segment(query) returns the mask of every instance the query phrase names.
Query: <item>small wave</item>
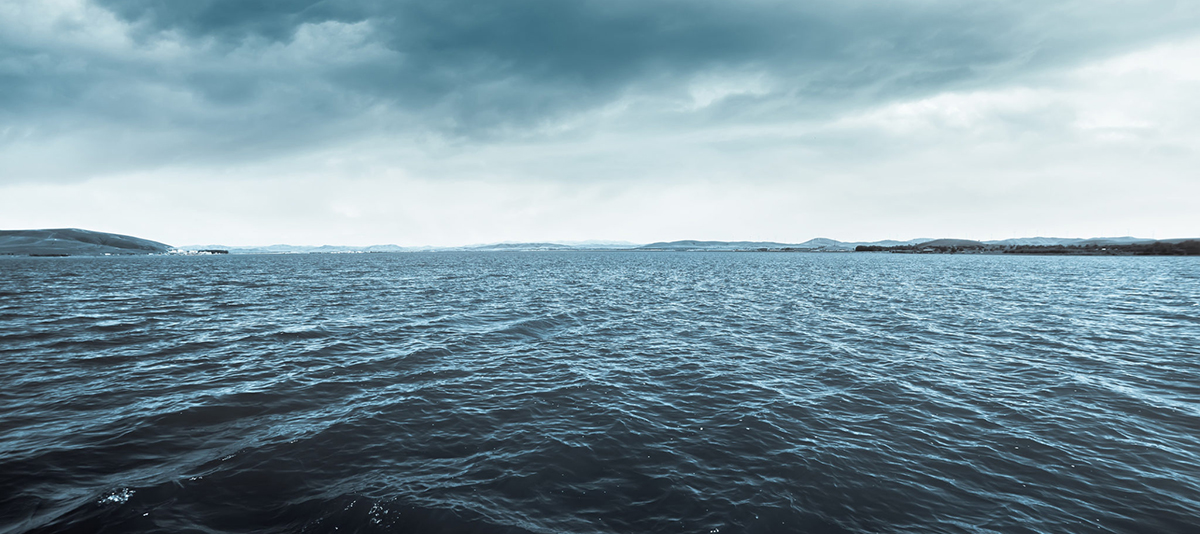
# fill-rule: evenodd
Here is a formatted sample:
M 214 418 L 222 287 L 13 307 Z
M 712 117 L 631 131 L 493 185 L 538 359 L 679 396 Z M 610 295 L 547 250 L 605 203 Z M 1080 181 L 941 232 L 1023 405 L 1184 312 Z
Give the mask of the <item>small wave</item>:
M 104 505 L 119 505 L 125 503 L 134 495 L 135 491 L 129 488 L 122 488 L 108 493 L 100 498 L 97 502 L 97 504 Z
M 1200 505 L 1195 435 L 1200 364 L 1195 347 L 1197 317 L 1180 304 L 1200 301 L 1196 262 L 1098 262 L 1079 259 L 876 255 L 631 253 L 439 254 L 238 258 L 238 270 L 183 270 L 189 258 L 143 258 L 116 277 L 112 268 L 133 263 L 105 259 L 106 269 L 88 269 L 91 260 L 5 265 L 20 271 L 2 291 L 39 295 L 6 299 L 0 327 L 0 423 L 0 532 L 461 532 L 494 533 L 741 532 L 1190 532 Z M 74 271 L 68 279 L 44 273 Z
M 538 339 L 545 339 L 558 334 L 567 328 L 582 326 L 582 322 L 570 314 L 558 314 L 550 316 L 520 320 L 509 324 L 495 331 L 497 334 Z

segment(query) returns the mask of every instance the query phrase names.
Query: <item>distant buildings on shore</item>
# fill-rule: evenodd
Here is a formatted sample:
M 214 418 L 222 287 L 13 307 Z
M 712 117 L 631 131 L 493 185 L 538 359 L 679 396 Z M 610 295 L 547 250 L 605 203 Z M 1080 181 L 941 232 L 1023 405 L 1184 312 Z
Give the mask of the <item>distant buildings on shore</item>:
M 229 251 L 224 249 L 207 249 L 193 250 L 173 249 L 167 253 L 173 255 L 220 255 L 229 254 Z

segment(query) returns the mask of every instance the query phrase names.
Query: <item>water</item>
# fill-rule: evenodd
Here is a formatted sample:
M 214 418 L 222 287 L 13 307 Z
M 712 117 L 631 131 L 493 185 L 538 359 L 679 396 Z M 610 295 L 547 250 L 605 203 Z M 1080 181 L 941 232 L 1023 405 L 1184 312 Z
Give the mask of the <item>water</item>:
M 865 254 L 558 252 L 115 258 L 0 258 L 0 532 L 401 532 L 555 533 L 698 532 L 1197 532 L 1200 519 L 1200 261 L 1194 258 L 934 256 Z

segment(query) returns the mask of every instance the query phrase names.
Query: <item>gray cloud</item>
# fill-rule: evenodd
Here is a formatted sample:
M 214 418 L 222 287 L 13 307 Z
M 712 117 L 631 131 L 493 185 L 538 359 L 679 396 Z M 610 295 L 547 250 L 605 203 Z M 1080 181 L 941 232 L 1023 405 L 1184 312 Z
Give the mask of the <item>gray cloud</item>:
M 377 135 L 428 136 L 471 144 L 542 135 L 545 128 L 620 102 L 630 101 L 624 126 L 673 129 L 817 118 L 952 89 L 994 86 L 1194 31 L 1200 11 L 1193 3 L 1166 1 L 1098 4 L 1090 1 L 987 2 L 923 1 L 746 2 L 612 0 L 400 1 L 97 0 L 92 7 L 116 19 L 59 22 L 0 40 L 0 162 L 15 170 L 0 180 L 77 179 L 109 172 L 183 163 L 252 161 Z M 36 146 L 72 154 L 70 159 L 37 159 L 23 155 Z M 106 34 L 87 33 L 104 23 L 112 26 Z

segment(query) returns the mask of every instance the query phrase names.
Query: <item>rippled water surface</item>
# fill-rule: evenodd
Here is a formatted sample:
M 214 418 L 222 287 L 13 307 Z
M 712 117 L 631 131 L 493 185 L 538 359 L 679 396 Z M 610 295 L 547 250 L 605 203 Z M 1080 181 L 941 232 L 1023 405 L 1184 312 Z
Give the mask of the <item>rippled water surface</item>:
M 478 532 L 482 533 L 783 532 L 1200 532 L 1200 260 L 1193 258 L 938 256 L 864 254 L 557 252 L 110 258 L 0 258 L 0 532 Z

